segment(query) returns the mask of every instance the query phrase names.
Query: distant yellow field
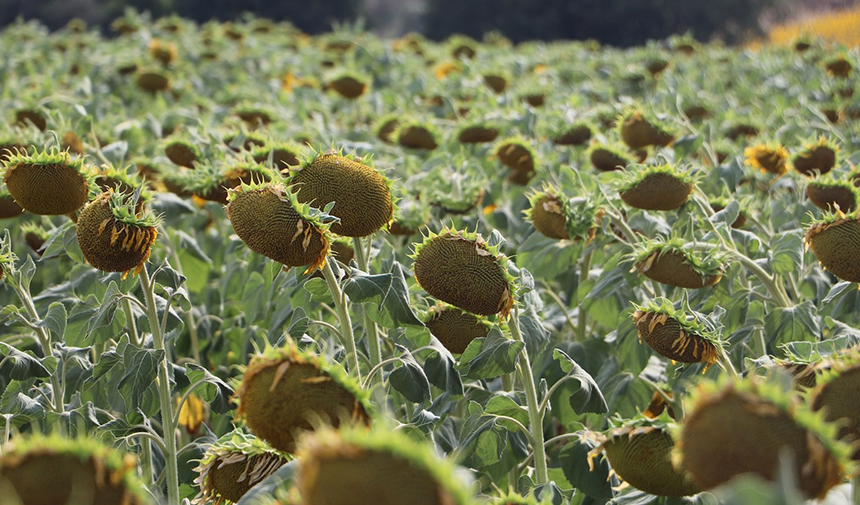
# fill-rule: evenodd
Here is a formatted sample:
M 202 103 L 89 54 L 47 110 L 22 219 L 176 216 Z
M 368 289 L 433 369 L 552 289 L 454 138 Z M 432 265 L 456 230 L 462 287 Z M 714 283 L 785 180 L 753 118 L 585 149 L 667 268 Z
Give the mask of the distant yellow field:
M 855 7 L 850 9 L 837 11 L 801 21 L 782 25 L 777 25 L 770 30 L 769 39 L 772 44 L 789 44 L 800 36 L 819 37 L 823 39 L 843 44 L 850 47 L 860 46 L 860 7 Z

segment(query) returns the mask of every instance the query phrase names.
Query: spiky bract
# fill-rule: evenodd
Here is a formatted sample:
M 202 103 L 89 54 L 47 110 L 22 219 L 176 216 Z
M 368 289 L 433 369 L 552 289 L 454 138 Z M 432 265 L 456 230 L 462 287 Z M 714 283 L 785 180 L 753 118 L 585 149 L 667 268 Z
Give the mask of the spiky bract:
M 342 236 L 361 237 L 370 235 L 383 227 L 392 219 L 393 205 L 389 181 L 374 168 L 338 154 L 319 154 L 310 162 L 294 173 L 290 183 L 297 188 L 297 196 L 299 201 L 321 208 L 334 201 L 331 214 L 341 220 L 332 226 L 332 231 Z
M 485 316 L 499 313 L 504 317 L 513 306 L 513 282 L 506 268 L 507 260 L 505 256 L 500 254 L 497 247 L 489 246 L 481 236 L 446 228 L 438 235 L 432 233 L 420 244 L 416 244 L 413 264 L 416 280 L 431 296 L 472 313 Z
M 236 392 L 240 405 L 236 415 L 242 418 L 252 432 L 278 450 L 291 453 L 295 452 L 297 438 L 302 432 L 315 430 L 322 425 L 339 426 L 343 424 L 371 424 L 369 401 L 366 392 L 348 376 L 338 364 L 328 364 L 323 357 L 300 351 L 291 342 L 287 348 L 269 349 L 263 354 L 253 357 Z

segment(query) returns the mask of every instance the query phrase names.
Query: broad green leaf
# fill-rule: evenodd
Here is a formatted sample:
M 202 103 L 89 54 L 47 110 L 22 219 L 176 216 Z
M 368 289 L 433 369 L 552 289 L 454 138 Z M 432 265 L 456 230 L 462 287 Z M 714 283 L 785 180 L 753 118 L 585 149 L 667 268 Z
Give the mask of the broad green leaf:
M 174 232 L 178 238 L 178 248 L 195 258 L 208 264 L 212 264 L 212 261 L 206 254 L 200 246 L 196 239 L 188 234 L 180 230 L 174 230 Z
M 463 387 L 460 375 L 456 368 L 456 361 L 447 349 L 438 344 L 438 346 L 434 346 L 435 353 L 426 359 L 424 363 L 424 370 L 430 383 L 439 388 L 453 395 L 458 396 L 463 395 Z M 433 339 L 437 344 L 438 340 Z
M 485 413 L 510 417 L 517 420 L 525 426 L 529 426 L 529 418 L 528 411 L 523 407 L 519 405 L 510 397 L 502 395 L 496 395 L 490 399 L 485 408 Z M 498 421 L 512 431 L 519 429 L 514 425 L 503 420 Z
M 267 287 L 262 275 L 258 272 L 252 272 L 246 282 L 242 297 L 242 306 L 246 320 L 249 324 L 257 321 L 258 316 L 264 314 L 267 301 Z
M 816 307 L 809 299 L 791 308 L 775 307 L 765 316 L 765 333 L 770 348 L 777 348 L 782 345 L 790 342 L 807 341 L 814 342 L 818 340 L 821 332 Z
M 483 409 L 475 402 L 470 402 L 468 410 L 469 418 L 464 424 L 460 439 L 459 455 L 461 464 L 475 468 L 480 468 L 499 463 L 507 443 L 507 429 L 499 423 L 495 417 L 483 415 Z
M 844 293 L 848 292 L 854 287 L 854 283 L 846 281 L 842 281 L 832 286 L 832 287 L 825 298 L 821 302 L 820 306 L 824 307 L 828 305 L 835 299 Z
M 412 309 L 409 297 L 409 292 L 401 264 L 395 262 L 392 266 L 391 272 L 384 274 L 372 275 L 353 269 L 351 274 L 342 287 L 352 302 L 362 303 L 366 309 L 371 309 L 368 313 L 373 320 L 382 326 L 388 328 L 397 328 L 407 325 L 414 325 L 423 326 L 423 322 L 417 317 Z
M 86 340 L 90 339 L 95 331 L 104 327 L 110 326 L 113 322 L 119 300 L 124 294 L 116 283 L 111 281 L 108 286 L 107 290 L 98 308 L 90 318 L 87 324 L 86 335 Z
M 48 310 L 44 319 L 35 324 L 40 327 L 49 329 L 54 335 L 57 340 L 61 341 L 64 339 L 68 316 L 67 312 L 63 304 L 59 302 L 52 302 L 49 306 Z
M 22 381 L 33 377 L 40 378 L 46 378 L 51 376 L 51 372 L 30 351 L 23 352 L 5 343 L 0 342 L 0 356 L 4 356 L 0 362 L 7 361 L 12 363 L 10 374 L 11 379 Z
M 232 388 L 222 380 L 214 375 L 205 368 L 199 365 L 192 363 L 188 363 L 185 367 L 187 379 L 193 384 L 199 381 L 204 381 L 204 383 L 195 389 L 195 393 L 199 395 L 205 402 L 209 403 L 212 411 L 221 414 L 228 412 L 234 407 L 230 405 L 230 399 L 234 392 Z
M 592 498 L 605 499 L 611 498 L 613 494 L 609 477 L 609 463 L 601 456 L 596 457 L 589 463 L 589 452 L 595 449 L 596 443 L 586 438 L 581 439 L 574 439 L 563 448 L 559 454 L 559 461 L 565 477 L 574 487 Z
M 116 386 L 123 392 L 127 402 L 132 409 L 140 408 L 144 393 L 149 388 L 154 386 L 160 364 L 165 357 L 165 351 L 160 349 L 141 349 L 128 344 L 124 349 L 122 365 L 125 373 Z
M 518 357 L 526 344 L 522 342 L 509 339 L 495 326 L 487 336 L 473 340 L 461 355 L 459 369 L 464 371 L 464 375 L 472 379 L 487 378 L 495 378 L 505 373 L 509 373 L 515 370 Z
M 797 230 L 791 230 L 780 233 L 774 236 L 770 243 L 771 249 L 771 258 L 770 262 L 771 270 L 778 274 L 784 274 L 802 270 L 803 264 L 803 259 L 804 247 L 802 239 L 802 234 Z
M 540 317 L 533 306 L 529 310 L 521 312 L 518 319 L 520 330 L 530 356 L 536 358 L 546 347 L 549 342 L 549 334 L 541 323 Z
M 333 304 L 333 299 L 327 284 L 325 280 L 320 278 L 311 278 L 305 282 L 304 289 L 310 293 L 314 302 L 329 304 Z
M 580 414 L 585 413 L 604 413 L 608 412 L 608 407 L 605 399 L 597 384 L 591 376 L 571 358 L 563 351 L 559 349 L 553 349 L 553 355 L 554 359 L 558 360 L 561 367 L 571 378 L 579 383 L 579 389 L 572 394 L 569 399 L 570 406 L 576 412 Z
M 729 228 L 735 221 L 739 215 L 740 207 L 739 203 L 737 201 L 733 200 L 722 210 L 710 217 L 710 221 L 715 224 L 720 224 L 727 228 Z
M 391 387 L 398 391 L 408 400 L 415 403 L 420 403 L 426 400 L 430 399 L 430 384 L 423 370 L 408 350 L 399 346 L 397 347 L 404 352 L 400 355 L 400 366 L 391 371 L 388 376 L 388 380 Z

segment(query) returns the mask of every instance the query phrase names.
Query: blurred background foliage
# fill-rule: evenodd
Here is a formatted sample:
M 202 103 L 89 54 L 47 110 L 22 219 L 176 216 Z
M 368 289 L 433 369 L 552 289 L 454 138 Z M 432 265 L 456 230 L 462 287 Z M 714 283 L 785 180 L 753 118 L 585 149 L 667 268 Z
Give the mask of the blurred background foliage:
M 856 0 L 730 0 L 708 1 L 671 0 L 303 0 L 0 0 L 0 27 L 20 19 L 26 20 L 37 19 L 51 29 L 63 28 L 72 18 L 80 18 L 90 26 L 99 26 L 107 34 L 110 23 L 128 8 L 149 12 L 153 18 L 174 14 L 202 23 L 213 19 L 228 21 L 249 13 L 258 17 L 290 22 L 307 33 L 313 34 L 331 30 L 333 24 L 363 19 L 365 26 L 383 36 L 398 36 L 411 31 L 420 32 L 437 41 L 458 33 L 479 39 L 489 32 L 499 32 L 514 42 L 526 40 L 593 39 L 605 44 L 625 47 L 641 44 L 650 39 L 662 39 L 674 34 L 690 33 L 699 40 L 721 39 L 730 43 L 758 38 L 771 28 L 789 20 L 795 21 L 810 12 L 851 7 L 860 3 Z

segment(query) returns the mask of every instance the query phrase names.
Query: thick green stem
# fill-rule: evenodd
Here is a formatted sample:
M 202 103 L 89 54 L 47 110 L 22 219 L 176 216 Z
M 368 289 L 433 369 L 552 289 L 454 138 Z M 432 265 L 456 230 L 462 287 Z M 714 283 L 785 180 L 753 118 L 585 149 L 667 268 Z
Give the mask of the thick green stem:
M 151 441 L 145 437 L 140 440 L 141 446 L 140 463 L 142 470 L 143 483 L 147 486 L 152 485 L 153 481 L 152 454 Z
M 615 226 L 620 229 L 622 233 L 625 237 L 630 245 L 635 245 L 638 241 L 637 237 L 635 233 L 624 220 L 620 215 L 617 215 L 610 211 L 606 211 L 606 215 Z
M 168 505 L 179 505 L 180 500 L 177 455 L 177 445 L 169 379 L 169 353 L 166 348 L 164 338 L 159 321 L 153 287 L 145 264 L 140 274 L 141 286 L 146 303 L 148 321 L 152 333 L 155 350 L 165 350 L 165 356 L 158 370 L 157 386 L 159 398 L 164 441 L 166 450 L 164 456 L 166 463 L 166 482 L 168 497 Z
M 851 503 L 857 504 L 860 503 L 860 476 L 852 478 L 852 498 Z
M 782 307 L 789 308 L 793 306 L 785 291 L 777 283 L 774 277 L 769 274 L 753 260 L 741 252 L 734 249 L 724 247 L 720 249 L 732 255 L 743 266 L 751 273 L 757 277 L 765 286 L 771 294 L 775 302 Z M 712 244 L 701 243 L 692 244 L 693 249 L 704 250 L 708 250 L 719 249 Z
M 552 299 L 558 306 L 566 320 L 567 323 L 577 336 L 578 333 L 578 326 L 574 323 L 569 314 L 567 305 L 561 299 L 550 287 L 544 284 L 543 292 Z
M 184 311 L 185 321 L 188 328 L 193 360 L 198 364 L 202 364 L 200 357 L 200 352 L 198 328 L 197 323 L 193 314 L 193 309 L 189 309 L 188 311 Z M 173 267 L 180 275 L 184 275 L 179 257 L 175 248 L 170 240 L 163 241 L 167 246 L 168 252 L 173 263 Z M 163 229 L 159 231 L 163 236 L 168 237 L 167 233 Z
M 123 298 L 123 306 L 127 321 L 127 327 L 132 344 L 138 347 L 141 345 L 132 307 L 131 302 L 128 298 Z
M 755 350 L 757 357 L 761 357 L 767 355 L 767 349 L 766 342 L 764 336 L 764 329 L 760 329 L 756 330 L 754 340 L 755 346 Z
M 577 299 L 578 303 L 577 329 L 576 334 L 576 342 L 583 342 L 586 338 L 586 328 L 587 320 L 585 311 L 581 300 Z M 593 252 L 593 250 L 588 252 L 582 260 L 580 268 L 580 273 L 579 286 L 581 286 L 588 280 Z
M 61 414 L 64 412 L 64 393 L 59 374 L 62 367 L 58 366 L 57 370 L 51 374 L 52 397 L 53 407 L 54 411 Z M 16 279 L 13 284 L 20 299 L 27 313 L 31 320 L 37 321 L 41 320 L 31 296 L 28 288 L 22 285 L 20 281 Z M 45 358 L 53 356 L 51 337 L 50 332 L 40 327 L 35 327 L 36 335 Z
M 543 418 L 538 401 L 536 388 L 527 347 L 524 347 L 517 367 L 526 397 L 532 435 L 534 441 L 533 448 L 535 467 L 535 482 L 538 486 L 548 483 L 548 471 L 543 429 Z M 516 340 L 525 343 L 518 324 L 519 309 L 515 306 L 514 311 L 509 324 L 512 336 Z
M 334 301 L 339 317 L 343 339 L 342 343 L 345 347 L 347 352 L 347 359 L 350 363 L 350 369 L 361 382 L 361 375 L 354 335 L 346 296 L 342 291 L 334 274 L 331 264 L 327 261 L 322 269 L 324 277 Z
M 368 345 L 370 363 L 371 367 L 375 367 L 382 361 L 382 357 L 379 339 L 378 325 L 370 318 L 367 310 L 364 310 L 363 316 Z M 369 256 L 365 251 L 363 242 L 361 238 L 355 236 L 353 243 L 356 259 L 359 269 L 369 274 Z M 377 382 L 381 384 L 382 377 L 378 376 Z M 372 240 L 368 238 L 368 243 Z

